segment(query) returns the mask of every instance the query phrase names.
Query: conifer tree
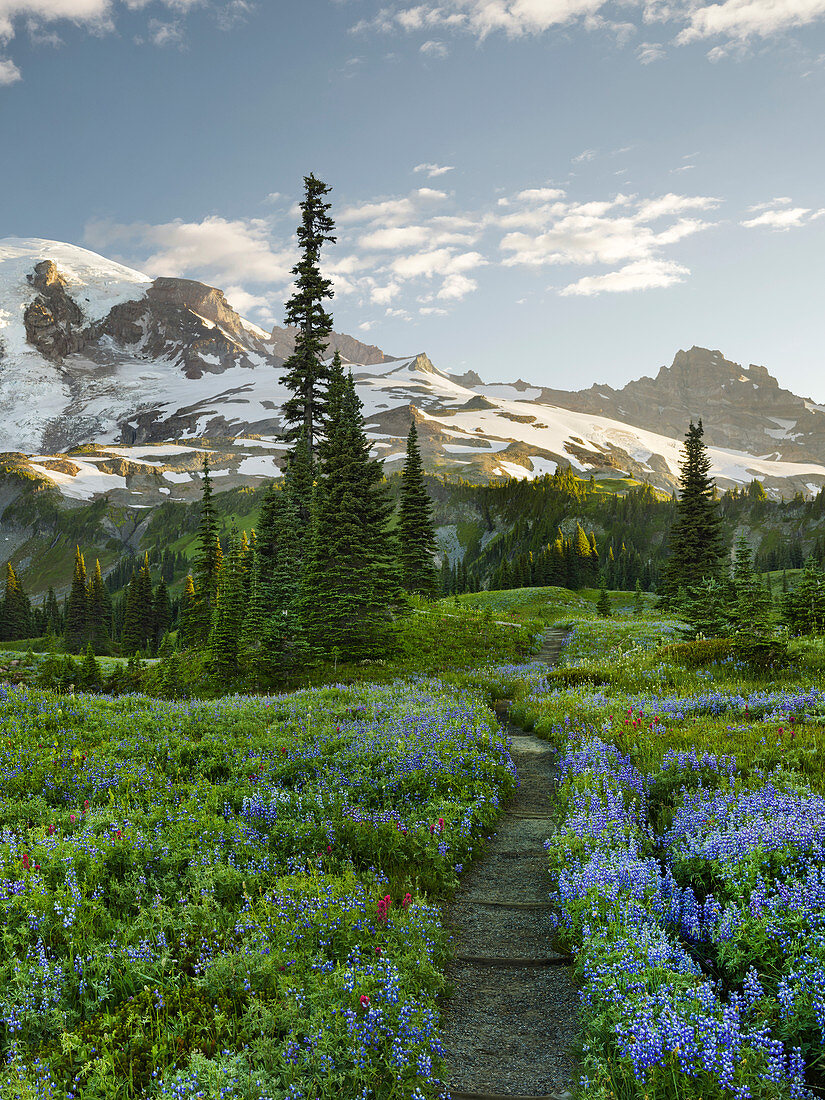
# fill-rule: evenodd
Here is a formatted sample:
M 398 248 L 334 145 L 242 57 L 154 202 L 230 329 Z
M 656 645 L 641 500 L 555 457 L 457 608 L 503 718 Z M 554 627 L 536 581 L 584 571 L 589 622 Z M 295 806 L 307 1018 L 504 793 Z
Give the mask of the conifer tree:
M 80 682 L 84 689 L 88 691 L 93 691 L 99 688 L 102 683 L 102 678 L 100 666 L 96 659 L 94 650 L 91 641 L 87 643 L 79 675 Z
M 784 595 L 782 602 L 784 617 L 793 634 L 822 633 L 825 629 L 825 575 L 812 555 L 805 564 L 804 570 L 797 584 Z
M 89 582 L 87 597 L 87 605 L 88 611 L 86 632 L 88 639 L 92 644 L 95 652 L 104 652 L 108 646 L 111 634 L 111 623 L 112 613 L 111 598 L 103 583 L 100 561 L 96 559 L 95 570 Z
M 702 579 L 720 576 L 725 555 L 720 526 L 721 518 L 715 496 L 715 484 L 709 475 L 711 465 L 703 439 L 703 427 L 701 418 L 696 425 L 691 422 L 686 436 L 680 468 L 680 493 L 677 505 L 677 516 L 670 532 L 670 555 L 666 565 L 661 594 L 666 603 L 672 600 L 679 586 L 696 586 Z
M 293 394 L 283 405 L 282 414 L 289 427 L 285 438 L 294 443 L 305 437 L 309 466 L 313 466 L 318 440 L 323 430 L 327 404 L 326 391 L 329 380 L 329 371 L 323 360 L 329 335 L 332 330 L 332 317 L 324 308 L 324 301 L 333 297 L 332 282 L 321 275 L 320 254 L 324 243 L 334 243 L 336 239 L 333 235 L 334 223 L 328 212 L 332 205 L 324 200 L 331 188 L 311 174 L 304 178 L 304 198 L 300 205 L 302 220 L 297 232 L 301 258 L 292 270 L 295 280 L 294 293 L 286 304 L 285 324 L 298 328 L 293 352 L 286 361 L 281 380 Z
M 165 577 L 161 577 L 154 594 L 154 640 L 156 646 L 160 640 L 168 631 L 172 622 L 172 608 Z
M 336 368 L 330 381 L 327 435 L 319 449 L 320 458 L 310 557 L 305 571 L 302 599 L 302 616 L 310 644 L 324 654 L 336 649 L 346 660 L 384 654 L 388 645 L 391 630 L 388 605 L 397 593 L 391 544 L 386 533 L 391 509 L 380 463 L 370 457 L 369 444 L 364 434 L 361 406 L 352 379 Z
M 137 572 L 133 573 L 126 590 L 122 632 L 121 637 L 121 652 L 125 655 L 132 655 L 140 649 L 142 643 L 140 625 L 139 590 Z
M 192 617 L 192 645 L 205 641 L 211 626 L 212 614 L 216 605 L 221 561 L 221 549 L 212 496 L 212 487 L 207 456 L 203 458 L 203 484 L 200 521 L 198 534 L 199 546 L 194 575 L 195 595 L 195 605 Z
M 30 602 L 23 589 L 11 563 L 8 561 L 6 568 L 5 596 L 3 601 L 2 630 L 0 634 L 5 640 L 15 640 L 31 636 L 33 623 Z
M 80 652 L 86 639 L 87 631 L 88 601 L 87 578 L 85 562 L 78 545 L 76 551 L 74 573 L 66 612 L 65 631 L 65 647 L 68 652 Z
M 245 593 L 241 546 L 235 532 L 229 538 L 226 566 L 221 570 L 217 602 L 214 610 L 209 640 L 209 648 L 213 672 L 220 677 L 227 677 L 237 672 L 238 650 L 245 610 Z
M 403 469 L 398 522 L 399 555 L 402 587 L 408 592 L 432 597 L 437 593 L 438 577 L 434 558 L 436 547 L 432 518 L 432 505 L 424 483 L 423 472 L 417 440 L 417 429 L 413 419 L 408 435 L 405 465 Z
M 155 619 L 155 607 L 151 574 L 147 552 L 137 578 L 137 593 L 138 605 L 137 610 L 139 626 L 140 644 L 141 649 L 154 649 L 156 632 Z
M 60 612 L 53 587 L 49 586 L 48 592 L 45 603 L 45 612 L 48 630 L 49 625 L 55 635 L 61 632 L 62 626 Z

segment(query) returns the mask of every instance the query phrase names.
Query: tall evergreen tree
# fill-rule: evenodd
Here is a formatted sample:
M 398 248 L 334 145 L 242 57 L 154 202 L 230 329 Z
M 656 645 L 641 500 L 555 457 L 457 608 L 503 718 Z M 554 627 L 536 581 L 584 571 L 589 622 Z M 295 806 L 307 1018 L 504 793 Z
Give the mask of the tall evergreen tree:
M 154 622 L 154 645 L 158 644 L 166 632 L 170 629 L 172 621 L 172 607 L 165 579 L 162 575 L 155 591 L 153 600 Z
M 87 634 L 88 610 L 88 597 L 87 576 L 84 558 L 78 546 L 76 550 L 73 578 L 66 611 L 65 630 L 65 647 L 68 652 L 79 652 L 83 649 Z
M 333 373 L 330 384 L 327 435 L 321 446 L 310 559 L 304 572 L 303 617 L 310 644 L 321 653 L 336 651 L 349 660 L 384 654 L 388 645 L 392 625 L 388 605 L 397 593 L 392 544 L 386 533 L 391 509 L 380 463 L 370 457 L 369 444 L 365 437 L 361 407 L 351 376 L 345 378 L 339 367 Z
M 95 570 L 89 582 L 87 598 L 87 638 L 91 643 L 95 652 L 103 652 L 107 649 L 111 634 L 112 605 L 110 595 L 103 582 L 100 561 L 96 559 Z
M 192 644 L 205 641 L 211 628 L 212 614 L 216 605 L 221 561 L 221 550 L 217 524 L 212 499 L 212 488 L 207 455 L 203 462 L 203 484 L 200 521 L 198 533 L 199 546 L 194 575 L 195 593 L 195 605 L 192 617 Z
M 328 338 L 332 328 L 332 317 L 324 308 L 324 301 L 333 297 L 332 282 L 321 275 L 320 256 L 323 244 L 337 240 L 333 235 L 334 223 L 328 212 L 332 205 L 324 200 L 331 188 L 311 174 L 304 178 L 304 198 L 300 205 L 302 219 L 297 231 L 301 257 L 292 272 L 295 276 L 295 292 L 286 304 L 285 325 L 297 327 L 294 351 L 285 362 L 281 380 L 293 394 L 283 405 L 282 414 L 289 427 L 285 437 L 294 443 L 304 437 L 306 441 L 309 465 L 313 465 L 318 441 L 323 429 L 327 403 L 326 391 L 329 380 L 329 370 L 323 360 Z
M 237 673 L 238 648 L 244 618 L 246 599 L 242 552 L 238 535 L 234 532 L 229 538 L 226 564 L 220 574 L 218 597 L 213 614 L 209 645 L 213 672 L 220 677 L 227 677 Z
M 11 563 L 7 562 L 6 570 L 5 595 L 3 600 L 2 629 L 0 635 L 5 640 L 15 640 L 31 636 L 32 620 L 30 601 L 23 591 L 22 587 Z
M 417 429 L 413 419 L 408 435 L 405 465 L 403 469 L 398 522 L 399 556 L 402 587 L 408 592 L 434 597 L 438 589 L 438 575 L 435 562 L 436 543 L 432 520 L 432 505 L 424 483 L 422 464 L 417 441 Z
M 721 533 L 721 517 L 715 497 L 715 484 L 709 473 L 711 466 L 703 439 L 703 426 L 700 418 L 695 426 L 692 421 L 686 435 L 680 469 L 680 490 L 675 521 L 670 532 L 670 555 L 666 564 L 661 594 L 666 603 L 672 601 L 679 587 L 696 585 L 704 579 L 719 577 L 726 554 Z

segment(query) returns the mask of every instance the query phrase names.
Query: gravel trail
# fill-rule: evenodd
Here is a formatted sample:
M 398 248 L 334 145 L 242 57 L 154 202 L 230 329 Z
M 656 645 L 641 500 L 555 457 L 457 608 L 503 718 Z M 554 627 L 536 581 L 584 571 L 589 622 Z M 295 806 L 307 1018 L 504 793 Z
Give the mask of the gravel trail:
M 554 750 L 547 743 L 507 725 L 520 782 L 516 795 L 507 807 L 485 856 L 469 869 L 445 917 L 452 934 L 454 956 L 446 971 L 453 990 L 442 1012 L 442 1035 L 452 1100 L 500 1097 L 569 1098 L 576 1067 L 570 1048 L 578 1034 L 578 998 L 571 976 L 570 960 L 554 952 L 548 878 L 543 841 L 548 835 L 556 775 Z M 564 632 L 547 632 L 542 659 L 555 662 Z

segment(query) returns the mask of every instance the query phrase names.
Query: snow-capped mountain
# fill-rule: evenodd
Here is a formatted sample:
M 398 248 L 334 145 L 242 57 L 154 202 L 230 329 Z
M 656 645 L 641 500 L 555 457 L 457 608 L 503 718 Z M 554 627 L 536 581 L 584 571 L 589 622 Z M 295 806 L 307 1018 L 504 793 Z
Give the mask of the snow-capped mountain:
M 219 290 L 191 280 L 149 277 L 76 246 L 41 240 L 0 240 L 0 447 L 7 465 L 78 500 L 106 493 L 115 502 L 140 506 L 197 494 L 203 451 L 212 451 L 211 465 L 225 488 L 277 474 L 282 453 L 280 408 L 287 395 L 278 378 L 293 343 L 293 332 L 278 327 L 269 333 L 238 315 Z M 781 389 L 764 368 L 741 368 L 702 348 L 678 353 L 673 366 L 618 391 L 599 386 L 578 393 L 550 390 L 524 382 L 486 384 L 472 371 L 456 377 L 437 369 L 425 354 L 394 358 L 349 336 L 335 334 L 329 344 L 350 364 L 365 411 L 369 438 L 390 472 L 401 464 L 411 415 L 416 418 L 426 467 L 474 479 L 541 476 L 562 462 L 598 477 L 631 476 L 667 488 L 675 486 L 684 427 L 692 416 L 704 416 L 714 473 L 721 486 L 760 478 L 777 492 L 814 491 L 825 482 L 825 409 Z

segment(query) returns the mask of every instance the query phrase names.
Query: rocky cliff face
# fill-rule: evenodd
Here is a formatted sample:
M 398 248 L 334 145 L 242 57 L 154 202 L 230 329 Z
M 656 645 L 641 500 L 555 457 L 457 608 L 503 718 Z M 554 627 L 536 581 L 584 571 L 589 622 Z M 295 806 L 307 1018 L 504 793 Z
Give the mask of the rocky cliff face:
M 618 390 L 600 384 L 578 392 L 544 389 L 540 399 L 575 410 L 610 417 L 646 429 L 682 438 L 689 421 L 702 418 L 708 444 L 791 461 L 825 461 L 825 408 L 782 388 L 764 366 L 752 365 L 745 367 L 724 358 L 721 352 L 697 347 L 677 353 L 671 366 L 661 368 L 655 378 L 643 377 Z

